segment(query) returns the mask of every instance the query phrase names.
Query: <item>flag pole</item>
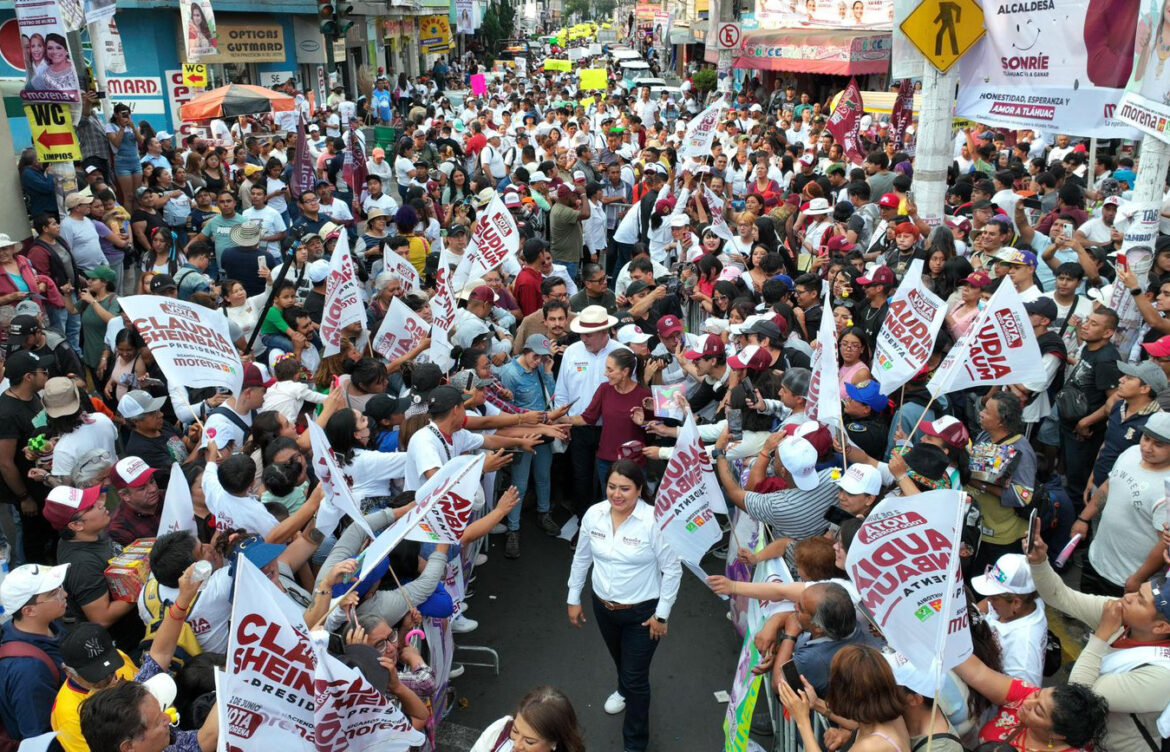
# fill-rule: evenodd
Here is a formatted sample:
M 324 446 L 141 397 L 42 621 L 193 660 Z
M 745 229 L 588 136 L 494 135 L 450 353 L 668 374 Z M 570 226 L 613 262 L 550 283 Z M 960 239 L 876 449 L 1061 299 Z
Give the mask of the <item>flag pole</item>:
M 927 412 L 928 412 L 935 401 L 936 398 L 933 394 L 924 408 L 913 428 L 907 440 L 908 445 L 913 440 L 914 436 L 923 420 Z

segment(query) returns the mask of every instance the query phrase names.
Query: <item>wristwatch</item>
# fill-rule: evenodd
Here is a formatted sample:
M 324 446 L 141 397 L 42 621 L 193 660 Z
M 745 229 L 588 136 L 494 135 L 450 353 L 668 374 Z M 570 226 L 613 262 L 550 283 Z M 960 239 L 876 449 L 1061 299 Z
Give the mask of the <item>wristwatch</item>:
M 667 620 L 656 615 L 653 618 L 659 623 L 663 625 L 667 625 Z
M 712 460 L 717 460 L 721 457 L 726 457 L 724 450 L 716 447 L 711 452 L 711 456 Z

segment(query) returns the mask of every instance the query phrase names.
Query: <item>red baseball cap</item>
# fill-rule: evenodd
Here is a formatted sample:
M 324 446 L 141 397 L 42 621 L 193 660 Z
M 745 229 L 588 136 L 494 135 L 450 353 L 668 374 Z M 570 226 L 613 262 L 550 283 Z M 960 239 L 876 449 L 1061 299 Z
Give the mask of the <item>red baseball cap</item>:
M 138 487 L 146 484 L 155 473 L 155 469 L 149 466 L 140 457 L 130 456 L 119 461 L 110 472 L 110 480 L 115 488 L 122 489 L 129 487 Z
M 878 284 L 888 286 L 894 286 L 896 279 L 894 273 L 888 266 L 880 266 L 873 269 L 869 275 L 858 277 L 856 281 L 858 285 L 865 286 L 873 284 Z
M 744 368 L 755 371 L 761 371 L 769 367 L 772 363 L 770 352 L 756 345 L 749 345 L 727 359 L 728 365 L 739 370 Z
M 481 302 L 496 303 L 497 297 L 492 288 L 486 285 L 479 285 L 472 290 L 468 296 L 468 300 L 473 300 Z
M 94 486 L 84 489 L 80 489 L 67 486 L 57 486 L 51 490 L 46 499 L 43 509 L 43 515 L 55 530 L 59 531 L 64 529 L 75 516 L 96 505 L 101 495 L 101 486 Z
M 898 195 L 893 193 L 887 193 L 882 195 L 878 202 L 879 206 L 886 208 L 897 208 L 900 204 L 900 199 Z
M 827 250 L 831 253 L 839 253 L 851 251 L 855 249 L 856 245 L 852 243 L 844 236 L 835 236 L 830 238 L 827 244 Z
M 939 438 L 954 448 L 962 448 L 966 446 L 969 440 L 969 432 L 962 422 L 952 416 L 944 415 L 933 421 L 920 423 L 919 429 L 922 434 Z
M 1170 356 L 1170 335 L 1166 335 L 1153 342 L 1141 345 L 1151 357 L 1165 357 Z
M 677 316 L 667 314 L 659 319 L 656 326 L 659 337 L 662 337 L 683 332 L 683 325 Z
M 715 357 L 724 354 L 726 351 L 723 343 L 720 337 L 714 334 L 707 334 L 700 339 L 698 348 L 691 348 L 685 351 L 685 356 L 689 359 L 694 360 L 694 359 Z

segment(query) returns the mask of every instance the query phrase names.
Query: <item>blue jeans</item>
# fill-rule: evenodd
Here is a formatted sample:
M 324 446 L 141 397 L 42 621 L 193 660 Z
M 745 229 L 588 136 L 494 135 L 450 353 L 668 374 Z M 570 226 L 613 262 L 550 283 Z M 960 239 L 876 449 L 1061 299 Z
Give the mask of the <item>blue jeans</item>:
M 294 347 L 290 338 L 282 334 L 270 334 L 261 335 L 261 340 L 267 350 L 278 349 L 286 353 L 293 352 Z
M 598 458 L 596 461 L 596 466 L 601 488 L 602 496 L 606 497 L 607 479 L 611 468 L 614 462 L 605 460 Z
M 649 728 L 650 686 L 649 672 L 651 660 L 659 642 L 651 639 L 648 627 L 641 625 L 655 613 L 657 600 L 646 601 L 625 609 L 609 610 L 594 594 L 593 607 L 596 623 L 618 671 L 618 689 L 626 703 L 623 725 L 624 749 L 628 752 L 644 752 L 648 746 Z
M 46 305 L 46 309 L 49 326 L 63 334 L 67 333 L 67 327 L 69 315 L 68 311 L 63 307 L 52 307 Z
M 571 280 L 576 280 L 578 276 L 578 271 L 579 263 L 565 263 L 566 272 Z
M 66 311 L 67 315 L 64 333 L 69 344 L 75 351 L 82 358 L 82 351 L 80 342 L 81 324 L 81 314 L 69 314 Z
M 512 481 L 522 502 L 527 490 L 530 474 L 534 475 L 538 514 L 544 514 L 550 512 L 551 468 L 553 456 L 551 443 L 536 445 L 534 455 L 523 451 L 512 465 Z M 508 530 L 514 532 L 519 530 L 522 503 L 515 505 L 506 517 Z

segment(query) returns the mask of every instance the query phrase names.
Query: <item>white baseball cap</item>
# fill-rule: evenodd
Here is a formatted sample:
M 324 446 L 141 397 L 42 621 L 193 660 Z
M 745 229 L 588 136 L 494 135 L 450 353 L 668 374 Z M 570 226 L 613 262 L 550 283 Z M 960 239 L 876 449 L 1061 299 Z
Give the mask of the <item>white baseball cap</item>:
M 645 333 L 639 326 L 632 324 L 628 324 L 618 329 L 617 334 L 617 340 L 623 344 L 644 344 L 652 338 L 652 335 Z
M 819 484 L 819 478 L 816 471 L 817 452 L 815 448 L 807 439 L 792 437 L 781 442 L 778 449 L 778 455 L 781 463 L 791 474 L 794 482 L 799 489 L 807 491 L 815 489 Z
M 38 564 L 25 564 L 11 571 L 0 584 L 0 605 L 7 614 L 13 615 L 36 596 L 53 591 L 62 586 L 69 564 L 50 567 Z
M 877 468 L 863 463 L 854 463 L 848 467 L 844 474 L 837 482 L 840 488 L 848 494 L 859 494 L 878 495 L 881 490 L 881 476 Z
M 684 228 L 689 227 L 691 223 L 690 218 L 685 214 L 682 213 L 672 216 L 670 224 L 671 228 Z
M 322 259 L 317 259 L 309 264 L 306 273 L 308 277 L 313 284 L 318 284 L 326 280 L 329 275 L 330 269 L 330 263 Z
M 981 595 L 988 596 L 1007 594 L 1028 594 L 1036 591 L 1026 556 L 1022 554 L 1004 554 L 996 562 L 985 574 L 972 578 L 971 583 L 973 589 Z

